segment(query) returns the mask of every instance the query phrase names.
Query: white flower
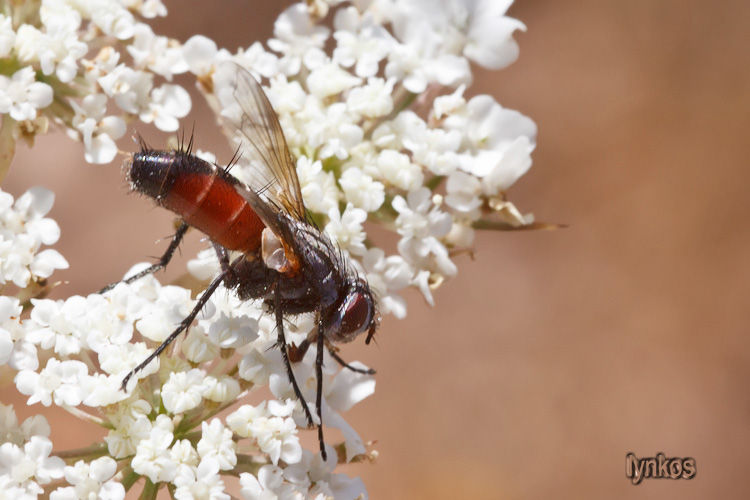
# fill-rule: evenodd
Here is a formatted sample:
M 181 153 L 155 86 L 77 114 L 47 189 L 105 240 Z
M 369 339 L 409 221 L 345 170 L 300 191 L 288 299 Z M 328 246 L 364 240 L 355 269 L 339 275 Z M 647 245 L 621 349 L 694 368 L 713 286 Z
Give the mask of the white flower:
M 0 444 L 0 476 L 8 479 L 6 486 L 18 486 L 24 488 L 35 484 L 48 484 L 52 480 L 63 476 L 64 461 L 58 457 L 49 457 L 52 447 L 52 443 L 48 438 L 40 436 L 33 436 L 21 447 L 11 443 Z M 42 493 L 40 488 L 38 493 Z
M 39 60 L 39 49 L 43 46 L 42 39 L 44 35 L 41 31 L 34 26 L 29 24 L 23 24 L 17 29 L 14 41 L 14 50 L 20 62 L 25 63 L 31 63 Z
M 174 492 L 174 498 L 177 500 L 230 500 L 231 496 L 224 492 L 224 484 L 219 473 L 219 465 L 217 461 L 212 459 L 203 459 L 195 469 L 189 468 L 185 468 L 181 469 L 174 481 L 176 488 Z
M 528 171 L 532 162 L 530 154 L 534 147 L 526 136 L 521 136 L 511 143 L 506 145 L 498 151 L 490 152 L 479 152 L 474 161 L 462 162 L 462 167 L 466 168 L 465 165 L 482 177 L 482 184 L 484 195 L 493 196 L 508 189 L 523 175 Z
M 231 470 L 237 465 L 237 445 L 232 439 L 232 431 L 223 426 L 220 420 L 215 418 L 210 423 L 202 422 L 201 426 L 202 432 L 202 436 L 197 445 L 197 451 L 203 461 L 207 459 L 215 460 L 221 470 Z
M 276 465 L 280 459 L 287 463 L 296 463 L 301 456 L 301 449 L 297 432 L 297 428 L 293 418 L 289 416 L 285 417 L 275 416 L 265 407 L 265 401 L 256 407 L 249 405 L 244 405 L 227 417 L 227 424 L 233 432 L 242 437 L 250 437 L 255 439 L 261 451 L 268 454 L 270 459 Z M 285 408 L 285 404 L 280 406 Z
M 111 345 L 107 346 L 101 349 L 98 356 L 101 369 L 109 374 L 123 376 L 140 364 L 153 350 L 148 347 L 145 343 L 140 342 L 135 344 Z M 144 378 L 154 373 L 159 369 L 160 361 L 157 359 L 136 374 L 134 378 L 139 379 Z
M 339 183 L 346 197 L 346 200 L 355 206 L 369 212 L 377 211 L 382 205 L 385 200 L 385 187 L 381 182 L 373 180 L 373 178 L 363 172 L 360 168 L 354 167 L 350 167 L 344 171 L 339 180 Z
M 214 248 L 207 248 L 198 252 L 197 256 L 189 261 L 187 265 L 188 272 L 194 277 L 199 280 L 208 281 L 220 272 L 220 267 Z
M 268 41 L 268 45 L 271 49 L 284 55 L 279 62 L 281 71 L 287 75 L 296 75 L 300 70 L 303 59 L 310 70 L 314 62 L 326 58 L 322 48 L 329 35 L 329 31 L 326 27 L 317 25 L 311 21 L 306 6 L 300 2 L 289 7 L 279 16 L 274 25 L 274 38 Z
M 33 69 L 27 66 L 15 72 L 11 79 L 0 74 L 0 113 L 9 113 L 12 118 L 17 121 L 32 120 L 36 118 L 38 110 L 47 107 L 52 103 L 53 95 L 52 89 L 48 84 L 36 81 Z
M 334 20 L 334 26 L 336 30 L 332 36 L 336 39 L 337 45 L 333 52 L 333 60 L 342 66 L 348 68 L 354 66 L 356 75 L 360 77 L 372 77 L 377 73 L 379 64 L 387 55 L 394 42 L 393 38 L 383 26 L 378 25 L 370 12 L 361 17 L 355 6 L 348 6 L 337 11 Z
M 113 423 L 115 426 L 104 439 L 108 446 L 108 451 L 115 459 L 120 459 L 134 454 L 140 442 L 149 441 L 152 429 L 152 425 L 147 416 L 141 415 L 123 415 Z
M 337 204 L 340 193 L 336 185 L 335 177 L 329 172 L 324 172 L 320 161 L 312 161 L 304 156 L 300 156 L 297 161 L 297 171 L 304 201 L 307 208 L 315 212 L 322 213 L 326 213 Z
M 88 45 L 79 39 L 77 34 L 81 21 L 81 17 L 79 13 L 68 5 L 63 6 L 59 4 L 54 8 L 49 7 L 52 2 L 45 2 L 40 10 L 41 18 L 45 31 L 39 40 L 40 44 L 37 50 L 41 68 L 45 75 L 50 75 L 54 72 L 61 82 L 66 83 L 71 81 L 77 75 L 77 61 L 88 52 Z
M 162 387 L 161 394 L 163 405 L 170 413 L 174 414 L 183 413 L 196 407 L 202 402 L 202 393 L 205 388 L 204 376 L 200 369 L 193 369 L 187 372 L 174 372 L 170 373 L 169 377 Z
M 253 349 L 240 360 L 239 367 L 239 372 L 240 377 L 247 381 L 251 382 L 256 386 L 262 386 L 268 383 L 270 375 L 274 373 L 279 373 L 283 371 L 281 353 L 276 349 L 270 351 L 266 350 L 261 351 L 257 349 Z
M 97 79 L 97 82 L 107 96 L 114 99 L 118 107 L 124 111 L 135 114 L 140 114 L 144 108 L 148 108 L 149 94 L 153 86 L 153 74 L 142 71 L 137 71 L 121 63 Z M 146 116 L 148 117 L 155 118 L 154 114 Z
M 440 211 L 431 198 L 431 194 L 427 188 L 421 188 L 408 194 L 408 202 L 398 195 L 393 201 L 393 207 L 399 214 L 396 220 L 398 231 L 403 237 L 398 244 L 399 253 L 408 261 L 418 268 L 437 272 L 443 276 L 448 277 L 454 276 L 457 271 L 455 264 L 451 261 L 445 245 L 438 240 L 448 234 L 452 226 L 450 214 Z M 425 288 L 421 287 L 426 299 L 431 303 L 432 299 L 426 292 Z
M 37 369 L 36 349 L 25 339 L 27 338 L 26 331 L 20 320 L 20 317 L 23 310 L 18 299 L 4 296 L 0 296 L 0 366 L 10 363 L 12 368 L 19 369 Z M 26 360 L 26 353 L 31 355 L 31 359 Z
M 105 407 L 130 397 L 121 388 L 123 376 L 119 375 L 108 375 L 100 373 L 81 377 L 81 385 L 85 395 L 82 404 L 92 407 Z
M 15 382 L 19 392 L 30 397 L 27 403 L 30 405 L 40 401 L 44 406 L 50 406 L 53 402 L 59 406 L 65 405 L 76 406 L 82 402 L 84 395 L 80 380 L 89 371 L 83 362 L 74 360 L 61 361 L 50 357 L 45 368 L 39 373 L 29 370 L 22 370 L 15 376 Z
M 21 447 L 24 442 L 29 440 L 34 436 L 39 436 L 44 438 L 48 438 L 51 430 L 46 418 L 42 415 L 37 415 L 29 417 L 19 426 L 17 417 L 12 405 L 5 405 L 0 402 L 0 443 L 11 443 Z
M 234 58 L 240 65 L 251 69 L 258 74 L 264 77 L 269 78 L 279 74 L 278 61 L 278 57 L 274 54 L 265 50 L 263 46 L 260 42 L 255 42 L 246 50 L 240 49 L 238 53 Z M 274 108 L 279 112 L 275 105 Z
M 393 202 L 393 208 L 400 214 L 396 220 L 399 234 L 406 237 L 415 237 L 420 238 L 444 236 L 450 229 L 451 220 L 449 214 L 441 211 L 433 203 L 431 192 L 426 188 L 419 188 L 409 193 L 406 200 L 398 195 Z
M 466 101 L 463 96 L 466 87 L 465 85 L 461 85 L 451 94 L 436 97 L 433 103 L 432 114 L 434 118 L 439 120 L 446 116 L 460 113 L 465 109 Z
M 155 73 L 163 76 L 169 80 L 176 74 L 181 74 L 188 70 L 188 65 L 183 54 L 183 49 L 172 42 L 167 37 L 155 35 L 151 27 L 143 23 L 138 23 L 135 28 L 135 34 L 133 42 L 127 48 L 134 61 L 136 67 L 149 69 Z
M 136 473 L 147 476 L 152 482 L 172 481 L 177 473 L 177 464 L 171 457 L 169 448 L 174 438 L 173 433 L 174 428 L 170 419 L 165 415 L 159 415 L 149 433 L 148 437 L 141 440 L 137 446 L 136 453 L 131 462 L 131 466 Z
M 134 293 L 132 286 L 124 284 L 118 284 L 115 288 L 107 292 L 104 296 L 97 294 L 90 295 L 86 298 L 88 303 L 88 312 L 84 328 L 86 337 L 86 342 L 90 349 L 99 353 L 111 345 L 123 345 L 132 338 L 134 328 L 133 323 L 147 313 L 149 309 L 149 303 L 143 298 Z
M 405 9 L 394 9 L 394 30 L 397 37 L 402 43 L 393 45 L 385 71 L 386 77 L 402 81 L 405 88 L 412 93 L 421 93 L 432 83 L 453 87 L 471 82 L 471 71 L 467 60 L 446 50 L 444 36 L 427 19 L 427 12 L 435 10 L 434 5 L 409 11 Z
M 500 69 L 510 64 L 517 59 L 519 51 L 518 45 L 512 37 L 515 30 L 525 31 L 526 27 L 522 22 L 504 15 L 513 0 L 481 0 L 476 2 L 467 2 L 468 8 L 473 9 L 469 14 L 470 19 L 468 29 L 466 29 L 466 41 L 463 51 L 465 56 L 486 68 L 495 70 Z
M 162 17 L 167 15 L 167 9 L 160 0 L 126 0 L 125 4 L 130 8 L 135 8 L 144 18 L 151 19 L 157 17 Z
M 214 68 L 218 49 L 216 44 L 213 40 L 201 35 L 195 35 L 188 39 L 182 47 L 182 53 L 190 72 L 199 76 L 207 76 Z
M 132 14 L 126 9 L 120 6 L 118 2 L 97 2 L 91 12 L 92 21 L 106 34 L 121 40 L 125 40 L 134 37 L 136 23 Z
M 15 42 L 16 34 L 13 30 L 12 21 L 10 17 L 0 14 L 0 58 L 7 58 L 11 53 Z
M 344 437 L 347 461 L 351 460 L 354 456 L 365 453 L 366 449 L 362 440 L 358 434 L 343 418 L 339 413 L 347 411 L 356 404 L 374 393 L 375 385 L 375 380 L 373 376 L 355 372 L 351 370 L 342 369 L 338 371 L 331 383 L 324 387 L 324 421 L 328 427 L 340 428 Z M 351 365 L 357 368 L 366 369 L 366 366 L 358 362 L 352 362 Z
M 482 202 L 480 198 L 481 192 L 481 183 L 479 179 L 462 171 L 455 171 L 449 175 L 446 184 L 446 190 L 447 194 L 445 198 L 446 204 L 459 212 L 468 213 L 474 212 L 481 206 Z
M 364 244 L 365 236 L 362 225 L 367 218 L 367 214 L 364 210 L 354 207 L 350 202 L 344 210 L 343 214 L 339 213 L 338 208 L 331 209 L 328 213 L 329 222 L 325 227 L 325 231 L 336 241 L 341 249 L 346 250 L 356 255 L 362 255 L 367 250 Z
M 378 296 L 380 310 L 385 314 L 390 313 L 400 319 L 406 317 L 406 303 L 404 298 L 395 292 L 404 289 L 409 285 L 414 274 L 413 268 L 400 255 L 385 256 L 385 252 L 379 248 L 372 248 L 367 251 L 363 258 L 363 266 L 367 272 L 366 277 L 371 288 Z
M 170 458 L 177 466 L 177 473 L 178 475 L 186 468 L 191 470 L 200 463 L 200 459 L 198 453 L 194 448 L 189 440 L 185 439 L 180 440 L 176 440 L 170 450 Z
M 194 363 L 201 363 L 213 360 L 217 357 L 220 348 L 213 342 L 211 342 L 201 326 L 198 325 L 191 328 L 181 346 L 181 350 L 185 355 L 187 359 Z
M 411 191 L 419 188 L 423 182 L 424 176 L 419 166 L 411 162 L 408 156 L 402 153 L 392 150 L 382 150 L 377 159 L 377 166 L 380 177 L 391 184 L 403 190 Z
M 530 154 L 535 145 L 536 127 L 533 121 L 517 112 L 503 108 L 489 96 L 483 95 L 474 97 L 467 103 L 465 112 L 447 117 L 444 123 L 446 129 L 459 130 L 463 131 L 465 152 L 459 155 L 462 169 L 478 177 L 487 179 L 485 186 L 485 195 L 496 195 L 498 190 L 505 190 L 527 171 L 531 164 Z
M 137 321 L 136 326 L 139 332 L 147 338 L 156 342 L 163 342 L 189 313 L 193 307 L 193 303 L 191 299 L 189 290 L 175 286 L 166 286 L 160 288 L 158 296 L 152 307 Z
M 234 401 L 240 393 L 241 389 L 238 381 L 231 377 L 227 376 L 222 376 L 218 378 L 212 376 L 208 376 L 204 379 L 206 386 L 202 394 L 205 399 L 219 403 L 226 403 Z
M 270 414 L 266 408 L 266 403 L 265 401 L 256 406 L 248 405 L 244 405 L 237 409 L 226 417 L 226 423 L 233 432 L 241 437 L 251 437 L 251 426 L 253 421 L 260 418 L 267 418 Z
M 264 465 L 258 470 L 257 477 L 248 473 L 240 473 L 241 496 L 247 500 L 272 500 L 282 498 L 295 498 L 291 496 L 298 492 L 290 485 L 284 482 L 284 469 L 271 465 Z
M 243 304 L 235 296 L 225 289 L 213 294 L 210 301 L 216 308 L 216 313 L 210 315 L 207 320 L 202 320 L 198 323 L 203 325 L 204 329 L 208 328 L 208 336 L 211 342 L 223 349 L 243 347 L 258 338 L 258 322 L 256 318 L 246 315 L 242 309 Z
M 117 463 L 110 457 L 101 457 L 87 464 L 82 459 L 71 466 L 65 467 L 64 473 L 66 481 L 73 486 L 67 487 L 61 487 L 50 494 L 50 500 L 72 500 L 94 498 L 105 500 L 122 500 L 125 496 L 125 490 L 122 484 L 112 479 L 117 470 Z
M 412 82 L 405 81 L 405 87 L 414 92 L 421 92 L 420 86 L 413 86 L 417 80 L 426 83 L 436 81 L 443 85 L 455 86 L 459 81 L 470 82 L 471 73 L 464 56 L 490 69 L 499 69 L 513 62 L 518 56 L 518 46 L 512 37 L 514 30 L 525 30 L 523 23 L 504 15 L 512 0 L 406 0 L 394 5 L 390 13 L 396 36 L 405 44 L 394 51 L 396 56 L 391 58 L 391 72 L 399 71 L 408 75 Z M 421 62 L 412 58 L 416 53 L 421 54 Z
M 306 82 L 311 94 L 320 99 L 322 99 L 342 92 L 351 88 L 360 83 L 360 79 L 352 75 L 347 71 L 343 70 L 339 65 L 332 61 L 313 70 L 307 78 Z
M 39 326 L 31 330 L 26 337 L 28 341 L 38 344 L 44 350 L 52 349 L 63 357 L 80 352 L 82 344 L 77 324 L 85 319 L 87 302 L 85 298 L 78 296 L 74 296 L 64 301 L 58 301 L 30 299 L 34 307 L 31 312 L 31 319 Z
M 393 109 L 393 105 L 392 94 L 395 81 L 372 77 L 367 79 L 367 84 L 359 87 L 352 88 L 347 97 L 346 101 L 348 108 L 366 118 L 376 118 L 390 114 Z
M 164 132 L 176 131 L 179 127 L 178 118 L 182 118 L 189 113 L 191 106 L 191 100 L 189 95 L 185 89 L 177 85 L 166 84 L 151 91 L 151 99 L 148 105 L 147 111 L 141 112 L 139 116 L 142 121 L 146 123 L 154 122 L 155 126 Z

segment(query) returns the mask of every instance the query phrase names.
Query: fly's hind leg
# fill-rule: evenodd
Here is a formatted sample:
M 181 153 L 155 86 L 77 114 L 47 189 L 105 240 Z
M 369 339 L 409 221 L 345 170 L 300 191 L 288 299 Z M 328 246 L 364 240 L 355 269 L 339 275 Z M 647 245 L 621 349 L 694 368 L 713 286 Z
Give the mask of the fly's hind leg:
M 180 243 L 184 237 L 189 227 L 188 224 L 182 221 L 171 241 L 167 249 L 157 263 L 152 265 L 144 270 L 122 281 L 127 284 L 133 283 L 137 280 L 162 269 L 169 263 Z M 115 286 L 121 282 L 115 282 L 101 289 L 98 293 L 101 294 L 115 287 Z
M 141 363 L 127 374 L 123 380 L 121 386 L 121 390 L 125 391 L 129 380 L 134 375 L 146 367 L 151 362 L 159 356 L 164 349 L 168 346 L 184 331 L 188 328 L 195 318 L 205 305 L 211 296 L 225 279 L 227 272 L 225 271 L 215 278 L 199 299 L 191 312 L 169 336 L 164 342 L 158 346 L 154 352 L 150 355 Z

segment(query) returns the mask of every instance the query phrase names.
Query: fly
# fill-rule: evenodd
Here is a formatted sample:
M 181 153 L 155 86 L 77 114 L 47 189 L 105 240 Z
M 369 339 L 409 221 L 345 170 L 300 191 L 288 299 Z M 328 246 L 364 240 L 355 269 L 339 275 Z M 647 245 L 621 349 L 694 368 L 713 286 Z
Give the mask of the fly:
M 322 423 L 322 372 L 324 347 L 344 367 L 360 373 L 373 374 L 375 370 L 362 370 L 346 364 L 336 353 L 335 345 L 350 341 L 367 331 L 366 344 L 370 342 L 379 324 L 376 300 L 368 285 L 336 245 L 310 218 L 304 205 L 295 166 L 277 116 L 261 86 L 247 70 L 233 63 L 223 63 L 217 70 L 216 80 L 225 80 L 226 86 L 217 87 L 216 93 L 222 109 L 222 122 L 228 135 L 240 141 L 239 157 L 250 166 L 252 182 L 244 184 L 224 169 L 192 155 L 192 137 L 187 147 L 172 151 L 155 151 L 141 143 L 141 150 L 133 155 L 127 173 L 132 189 L 148 196 L 180 217 L 181 223 L 165 253 L 156 264 L 124 281 L 129 283 L 164 268 L 171 259 L 190 225 L 209 236 L 220 262 L 221 272 L 209 285 L 190 313 L 157 349 L 123 379 L 123 391 L 132 376 L 150 363 L 190 325 L 211 296 L 222 283 L 242 300 L 262 300 L 275 317 L 277 342 L 290 383 L 303 408 L 309 427 L 314 426 L 314 419 L 292 371 L 291 363 L 301 360 L 311 344 L 317 347 L 315 367 L 317 385 L 316 404 L 318 435 L 322 457 L 326 459 Z M 287 346 L 283 321 L 285 316 L 314 313 L 317 326 L 299 346 Z M 240 256 L 230 260 L 230 251 L 239 252 Z

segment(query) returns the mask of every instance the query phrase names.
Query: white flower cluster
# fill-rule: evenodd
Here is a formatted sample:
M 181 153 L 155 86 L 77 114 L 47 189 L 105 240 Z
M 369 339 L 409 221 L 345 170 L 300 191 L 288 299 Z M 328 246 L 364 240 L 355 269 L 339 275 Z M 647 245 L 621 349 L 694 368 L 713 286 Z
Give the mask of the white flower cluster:
M 119 284 L 105 295 L 75 296 L 65 300 L 32 299 L 32 315 L 20 325 L 18 300 L 0 296 L 0 306 L 9 311 L 0 317 L 0 355 L 5 361 L 19 349 L 28 358 L 16 363 L 15 383 L 19 392 L 28 396 L 28 404 L 56 405 L 68 409 L 83 405 L 101 416 L 77 410 L 75 414 L 111 429 L 105 438 L 107 457 L 66 468 L 65 477 L 70 486 L 62 486 L 52 492 L 53 498 L 88 498 L 76 495 L 81 488 L 104 487 L 112 498 L 121 498 L 125 491 L 118 481 L 127 483 L 128 476 L 148 478 L 152 483 L 173 483 L 176 498 L 228 498 L 220 474 L 225 471 L 238 472 L 245 490 L 259 493 L 275 484 L 253 476 L 266 462 L 275 471 L 279 489 L 300 498 L 316 498 L 321 492 L 329 496 L 339 491 L 357 492 L 351 498 L 366 492 L 360 480 L 333 473 L 339 454 L 329 447 L 328 461 L 301 448 L 297 428 L 306 426 L 305 415 L 291 388 L 278 351 L 273 321 L 254 303 L 241 301 L 226 291 L 215 293 L 180 348 L 184 358 L 169 356 L 151 364 L 132 382 L 127 393 L 119 388 L 124 376 L 150 353 L 145 343 L 130 343 L 134 333 L 159 343 L 194 306 L 187 289 L 161 285 L 152 275 L 131 285 Z M 345 370 L 335 372 L 336 363 L 327 357 L 324 402 L 327 428 L 339 428 L 344 436 L 343 455 L 348 461 L 367 452 L 363 441 L 339 414 L 374 392 L 374 377 Z M 248 390 L 268 384 L 276 399 L 240 406 L 221 420 L 212 416 L 234 405 Z M 307 399 L 315 401 L 314 352 L 294 369 Z M 289 327 L 289 336 L 299 343 L 312 325 L 312 318 L 301 318 L 301 324 Z M 127 464 L 127 471 L 114 474 L 116 460 Z M 39 370 L 38 350 L 48 359 Z M 0 482 L 13 479 L 4 477 L 0 458 Z M 37 480 L 35 488 L 40 489 L 45 483 Z
M 44 217 L 52 207 L 54 200 L 54 194 L 43 187 L 35 187 L 30 189 L 14 202 L 13 196 L 0 190 L 0 287 L 4 288 L 7 284 L 12 283 L 20 288 L 25 288 L 33 282 L 50 277 L 54 269 L 68 269 L 68 263 L 57 250 L 49 249 L 39 251 L 42 245 L 51 245 L 57 242 L 60 236 L 60 228 L 54 220 Z
M 188 68 L 180 49 L 166 37 L 156 36 L 147 24 L 137 20 L 136 15 L 148 18 L 167 15 L 161 0 L 128 1 L 106 0 L 79 1 L 67 0 L 32 0 L 7 9 L 0 17 L 0 110 L 3 123 L 2 134 L 32 141 L 35 134 L 47 132 L 50 120 L 66 127 L 70 135 L 84 143 L 86 160 L 92 163 L 110 163 L 118 152 L 114 141 L 125 135 L 127 122 L 136 117 L 165 131 L 177 131 L 179 118 L 186 116 L 191 106 L 190 97 L 184 89 L 174 84 L 154 85 L 155 75 L 170 81 L 174 74 L 185 72 Z M 122 50 L 128 51 L 132 63 L 127 65 Z M 107 115 L 110 102 L 118 113 Z
M 25 500 L 34 499 L 45 490 L 41 487 L 50 483 L 54 479 L 62 478 L 66 464 L 60 457 L 50 456 L 53 443 L 49 440 L 50 426 L 43 416 L 30 417 L 20 425 L 13 408 L 0 403 L 0 491 L 3 498 Z
M 296 162 L 305 204 L 341 248 L 362 263 L 367 279 L 380 298 L 380 311 L 404 318 L 407 306 L 399 291 L 409 286 L 417 287 L 432 305 L 432 290 L 457 272 L 450 250 L 467 248 L 473 243 L 474 225 L 490 212 L 509 229 L 533 222 L 531 216 L 522 216 L 505 197 L 505 191 L 530 168 L 536 133 L 535 123 L 520 113 L 502 108 L 491 96 L 483 95 L 466 100 L 463 95 L 472 78 L 470 61 L 495 70 L 514 61 L 519 50 L 511 34 L 525 25 L 504 15 L 511 2 L 451 0 L 422 0 L 347 2 L 320 0 L 288 7 L 277 19 L 268 52 L 259 43 L 235 55 L 217 49 L 214 43 L 204 37 L 194 37 L 185 44 L 204 56 L 198 76 L 204 79 L 219 62 L 231 59 L 270 81 L 266 92 L 279 117 Z M 395 230 L 401 236 L 397 255 L 388 255 L 369 244 L 363 223 L 369 218 Z M 222 82 L 214 80 L 207 88 L 218 94 Z M 243 180 L 242 160 L 233 172 Z M 333 47 L 329 55 L 324 50 L 332 37 Z M 330 15 L 333 32 L 325 25 Z
M 262 77 L 293 153 L 305 203 L 314 218 L 362 271 L 377 295 L 382 313 L 406 316 L 403 289 L 415 287 L 432 303 L 432 290 L 457 273 L 453 252 L 471 246 L 475 227 L 514 228 L 533 222 L 507 201 L 505 191 L 529 169 L 537 130 L 532 120 L 503 108 L 490 96 L 463 97 L 472 80 L 471 63 L 498 70 L 515 60 L 518 50 L 512 35 L 524 25 L 504 15 L 511 1 L 481 0 L 311 0 L 288 7 L 275 22 L 273 39 L 233 55 L 202 35 L 181 44 L 157 35 L 134 16 L 166 15 L 160 0 L 44 0 L 0 19 L 0 81 L 0 113 L 4 113 L 2 134 L 28 138 L 55 119 L 85 143 L 87 161 L 107 163 L 117 154 L 114 141 L 124 134 L 127 121 L 136 118 L 173 131 L 191 106 L 186 91 L 169 83 L 156 87 L 153 79 L 190 71 L 214 106 L 215 68 L 231 59 Z M 55 405 L 107 430 L 106 442 L 58 453 L 66 461 L 50 456 L 49 428 L 41 416 L 18 425 L 12 408 L 0 406 L 0 490 L 16 498 L 35 498 L 43 493 L 54 500 L 82 498 L 122 499 L 136 483 L 143 485 L 143 498 L 154 498 L 163 486 L 177 499 L 230 499 L 222 476 L 239 476 L 243 499 L 368 498 L 362 480 L 335 473 L 337 463 L 373 458 L 374 454 L 341 415 L 374 392 L 374 377 L 341 368 L 324 352 L 322 407 L 325 428 L 340 430 L 339 444 L 327 445 L 327 460 L 301 447 L 299 429 L 306 426 L 305 411 L 293 392 L 278 349 L 275 322 L 259 302 L 242 301 L 221 286 L 209 299 L 185 335 L 120 389 L 124 376 L 141 363 L 196 306 L 189 289 L 161 285 L 152 275 L 102 293 L 51 300 L 42 298 L 47 277 L 68 264 L 57 252 L 38 248 L 58 241 L 59 226 L 45 217 L 54 200 L 49 192 L 35 187 L 17 200 L 0 191 L 0 279 L 21 289 L 16 297 L 0 296 L 0 369 L 12 371 L 15 387 L 31 404 Z M 292 366 L 301 390 L 314 413 L 317 387 L 314 348 Z M 399 234 L 398 251 L 391 254 L 376 246 L 364 230 L 367 219 Z M 299 345 L 316 325 L 314 317 L 301 316 L 284 323 L 288 343 Z M 219 268 L 212 248 L 189 263 L 189 270 L 200 279 L 210 279 Z M 266 386 L 272 397 L 264 401 L 255 390 Z M 248 174 L 241 164 L 231 171 L 240 178 Z M 130 62 L 126 63 L 115 43 L 126 47 Z M 326 443 L 336 443 L 336 433 L 328 431 Z

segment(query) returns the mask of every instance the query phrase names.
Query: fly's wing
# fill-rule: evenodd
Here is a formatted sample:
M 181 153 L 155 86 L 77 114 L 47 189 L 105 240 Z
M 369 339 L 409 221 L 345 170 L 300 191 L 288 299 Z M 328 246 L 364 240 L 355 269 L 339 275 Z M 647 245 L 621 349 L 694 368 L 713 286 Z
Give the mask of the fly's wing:
M 247 169 L 249 177 L 246 181 L 251 189 L 238 189 L 265 224 L 280 236 L 284 231 L 279 226 L 282 222 L 277 211 L 282 210 L 290 217 L 299 221 L 306 221 L 306 213 L 294 162 L 291 156 L 278 118 L 261 86 L 247 70 L 232 62 L 224 62 L 219 65 L 214 76 L 214 92 L 222 108 L 221 121 L 228 135 L 239 147 L 239 163 Z

